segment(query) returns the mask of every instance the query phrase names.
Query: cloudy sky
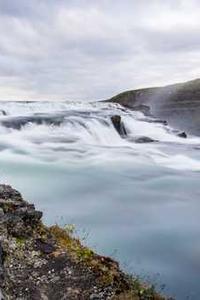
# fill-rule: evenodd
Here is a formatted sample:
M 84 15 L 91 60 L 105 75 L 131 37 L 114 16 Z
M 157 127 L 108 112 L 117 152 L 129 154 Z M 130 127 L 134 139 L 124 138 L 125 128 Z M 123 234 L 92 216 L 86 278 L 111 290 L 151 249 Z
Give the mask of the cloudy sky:
M 123 90 L 188 80 L 200 77 L 200 0 L 78 0 L 0 0 L 0 99 L 53 99 L 81 99 L 86 100 L 107 98 Z

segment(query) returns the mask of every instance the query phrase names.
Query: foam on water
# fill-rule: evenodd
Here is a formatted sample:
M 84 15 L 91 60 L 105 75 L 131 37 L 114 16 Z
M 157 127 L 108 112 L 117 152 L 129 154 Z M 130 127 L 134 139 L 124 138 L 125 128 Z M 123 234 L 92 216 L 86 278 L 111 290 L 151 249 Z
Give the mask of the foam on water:
M 54 102 L 1 102 L 0 109 L 5 111 L 8 116 L 1 116 L 0 121 L 7 120 L 15 121 L 15 118 L 41 115 L 52 119 L 52 124 L 43 122 L 39 124 L 28 122 L 19 129 L 12 128 L 8 128 L 1 124 L 0 129 L 0 145 L 1 155 L 5 155 L 9 152 L 15 155 L 30 155 L 32 158 L 44 161 L 62 161 L 67 163 L 80 160 L 95 163 L 104 163 L 110 161 L 119 161 L 123 160 L 133 162 L 137 161 L 148 164 L 156 164 L 175 169 L 196 171 L 200 170 L 200 164 L 198 155 L 198 151 L 193 147 L 200 145 L 200 137 L 189 137 L 185 139 L 179 137 L 174 133 L 173 129 L 160 123 L 154 123 L 139 112 L 134 112 L 127 110 L 116 104 L 102 103 Z M 121 137 L 114 128 L 112 123 L 110 117 L 116 114 L 121 115 L 128 135 L 128 139 Z M 147 136 L 157 141 L 154 143 L 136 144 L 133 139 L 142 136 Z M 62 116 L 62 121 L 59 125 L 53 125 L 54 116 Z M 189 146 L 191 151 L 187 151 Z

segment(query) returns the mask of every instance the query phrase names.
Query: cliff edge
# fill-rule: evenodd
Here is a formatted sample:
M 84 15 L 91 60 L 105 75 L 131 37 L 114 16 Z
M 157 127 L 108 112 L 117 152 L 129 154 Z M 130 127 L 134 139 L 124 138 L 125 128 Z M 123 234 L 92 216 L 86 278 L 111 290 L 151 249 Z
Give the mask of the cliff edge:
M 169 124 L 177 128 L 177 129 L 184 130 L 191 134 L 200 135 L 200 79 L 196 79 L 188 82 L 175 84 L 162 87 L 158 87 L 148 88 L 133 90 L 121 93 L 106 101 L 115 102 L 129 108 L 138 110 L 139 107 L 144 105 L 150 107 L 151 114 L 156 117 L 161 118 L 167 120 Z
M 57 226 L 47 227 L 41 222 L 42 212 L 35 210 L 34 205 L 30 204 L 24 200 L 19 192 L 7 185 L 0 185 L 0 299 L 11 300 L 60 300 L 64 299 L 71 300 L 77 299 L 84 300 L 112 299 L 113 300 L 127 299 L 131 300 L 161 300 L 165 298 L 157 294 L 152 287 L 145 286 L 136 279 L 129 277 L 120 270 L 118 263 L 108 257 L 98 255 L 88 248 L 82 245 L 79 240 L 73 237 L 70 227 L 63 229 Z

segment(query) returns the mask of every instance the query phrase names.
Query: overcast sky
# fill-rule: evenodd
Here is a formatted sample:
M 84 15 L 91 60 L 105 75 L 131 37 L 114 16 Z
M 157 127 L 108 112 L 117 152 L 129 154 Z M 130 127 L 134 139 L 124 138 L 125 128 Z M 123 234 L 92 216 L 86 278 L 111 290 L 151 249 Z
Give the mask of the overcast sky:
M 200 0 L 75 0 L 0 0 L 0 99 L 54 99 L 81 99 L 86 100 L 107 98 L 123 90 L 188 80 L 200 77 Z

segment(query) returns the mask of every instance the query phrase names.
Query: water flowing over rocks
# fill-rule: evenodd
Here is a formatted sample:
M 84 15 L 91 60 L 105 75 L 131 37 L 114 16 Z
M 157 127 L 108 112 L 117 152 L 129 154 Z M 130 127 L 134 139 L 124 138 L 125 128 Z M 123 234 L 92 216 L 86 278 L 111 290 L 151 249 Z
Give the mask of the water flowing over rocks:
M 196 79 L 188 82 L 170 85 L 162 87 L 157 87 L 140 89 L 123 92 L 105 101 L 117 103 L 125 107 L 132 109 L 136 108 L 140 108 L 139 110 L 145 113 L 144 108 L 146 106 L 150 108 L 149 112 L 154 116 L 168 121 L 170 125 L 180 130 L 184 130 L 191 134 L 200 136 L 200 120 L 199 116 L 200 112 L 200 79 Z
M 24 200 L 19 192 L 6 185 L 0 185 L 0 293 L 2 299 L 9 300 L 36 300 L 87 299 L 116 299 L 156 299 L 165 299 L 155 293 L 153 289 L 143 286 L 136 280 L 131 279 L 120 270 L 117 262 L 107 257 L 100 256 L 96 254 L 91 250 L 81 245 L 80 241 L 70 236 L 69 232 L 56 226 L 48 227 L 44 226 L 41 221 L 42 213 L 36 210 L 34 205 L 30 204 Z
M 139 111 L 143 113 L 144 115 L 148 116 L 152 116 L 150 107 L 146 105 L 135 105 L 137 106 L 129 107 L 129 108 L 134 111 Z
M 180 132 L 182 133 L 178 133 L 178 136 L 183 138 L 187 138 L 187 134 L 184 132 Z
M 119 115 L 115 115 L 111 117 L 111 120 L 114 127 L 121 137 L 125 137 L 127 134 L 125 127 L 121 119 L 121 116 Z
M 153 139 L 148 137 L 142 136 L 144 137 L 139 137 L 135 139 L 135 143 L 150 143 L 155 142 L 157 141 Z

